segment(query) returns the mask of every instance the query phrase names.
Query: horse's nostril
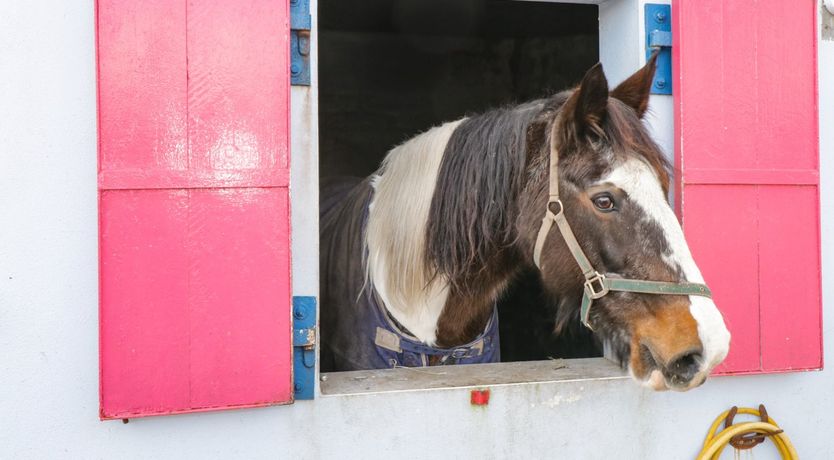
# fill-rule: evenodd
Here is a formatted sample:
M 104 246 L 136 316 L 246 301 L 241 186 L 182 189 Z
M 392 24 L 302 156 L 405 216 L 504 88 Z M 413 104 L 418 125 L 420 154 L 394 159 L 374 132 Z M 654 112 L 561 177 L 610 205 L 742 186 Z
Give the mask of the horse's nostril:
M 664 375 L 672 385 L 688 384 L 700 370 L 702 359 L 702 355 L 700 351 L 691 351 L 679 356 L 668 363 L 662 371 Z

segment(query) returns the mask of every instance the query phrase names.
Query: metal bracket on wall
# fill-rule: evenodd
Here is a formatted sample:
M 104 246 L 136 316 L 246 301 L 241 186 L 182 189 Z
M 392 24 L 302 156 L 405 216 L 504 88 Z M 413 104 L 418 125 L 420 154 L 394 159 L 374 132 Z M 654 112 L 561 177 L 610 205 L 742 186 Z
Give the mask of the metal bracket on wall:
M 671 10 L 670 5 L 662 4 L 645 4 L 644 17 L 646 40 L 646 58 L 648 59 L 654 51 L 659 50 L 660 54 L 657 59 L 657 68 L 651 88 L 651 94 L 672 95 L 672 84 L 671 53 L 672 43 Z
M 309 9 L 309 0 L 290 0 L 291 37 L 290 44 L 290 54 L 291 58 L 290 69 L 291 85 L 310 86 L 310 47 L 311 17 Z
M 316 298 L 311 296 L 293 296 L 293 372 L 294 400 L 314 400 L 315 375 L 316 343 Z

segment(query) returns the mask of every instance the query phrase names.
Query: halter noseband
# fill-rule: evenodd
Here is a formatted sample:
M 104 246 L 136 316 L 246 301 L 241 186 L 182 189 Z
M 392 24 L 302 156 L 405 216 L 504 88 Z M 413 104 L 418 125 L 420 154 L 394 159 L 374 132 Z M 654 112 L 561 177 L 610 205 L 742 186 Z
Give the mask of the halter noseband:
M 605 296 L 611 291 L 619 291 L 649 294 L 674 295 L 696 295 L 711 298 L 711 292 L 705 284 L 683 282 L 679 283 L 616 278 L 609 278 L 595 270 L 581 248 L 564 214 L 564 208 L 559 196 L 558 167 L 558 151 L 555 145 L 558 123 L 554 123 L 551 136 L 549 179 L 549 198 L 545 215 L 538 233 L 533 255 L 536 266 L 541 270 L 541 253 L 551 227 L 555 222 L 567 246 L 585 277 L 584 290 L 580 311 L 581 322 L 589 329 L 593 330 L 589 323 L 590 308 L 593 301 Z

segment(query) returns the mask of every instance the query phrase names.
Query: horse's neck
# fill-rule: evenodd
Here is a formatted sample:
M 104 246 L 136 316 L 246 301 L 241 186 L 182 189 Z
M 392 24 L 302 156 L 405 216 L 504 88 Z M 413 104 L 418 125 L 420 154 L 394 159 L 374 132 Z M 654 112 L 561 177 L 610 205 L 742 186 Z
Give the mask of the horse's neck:
M 499 267 L 490 267 L 467 283 L 467 292 L 449 292 L 445 306 L 437 322 L 437 345 L 446 348 L 458 346 L 471 342 L 483 333 L 494 310 L 496 301 L 504 291 L 516 270 Z M 503 267 L 509 267 L 514 266 L 508 264 Z
M 509 282 L 515 275 L 521 264 L 506 255 L 494 258 L 493 263 L 465 282 L 466 290 L 458 290 L 450 287 L 444 277 L 438 276 L 415 297 L 411 298 L 408 303 L 396 302 L 397 297 L 392 297 L 383 279 L 374 284 L 374 288 L 389 314 L 417 338 L 427 343 L 445 348 L 458 346 L 471 342 L 484 332 L 494 309 L 496 301 L 505 290 Z M 381 261 L 380 268 L 384 268 L 385 264 Z
M 495 299 L 487 295 L 450 295 L 437 324 L 437 345 L 444 348 L 450 348 L 463 345 L 472 341 L 484 331 L 493 310 Z

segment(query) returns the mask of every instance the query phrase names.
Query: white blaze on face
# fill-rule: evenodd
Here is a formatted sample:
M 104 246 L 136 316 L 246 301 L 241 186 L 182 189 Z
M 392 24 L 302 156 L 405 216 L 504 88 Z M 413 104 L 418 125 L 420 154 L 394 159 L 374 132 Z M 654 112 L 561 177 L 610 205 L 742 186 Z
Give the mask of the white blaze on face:
M 697 283 L 704 283 L 703 278 L 692 256 L 684 237 L 682 229 L 664 194 L 658 178 L 652 167 L 639 159 L 629 159 L 598 181 L 602 183 L 610 183 L 627 193 L 631 201 L 641 207 L 647 217 L 657 223 L 663 230 L 666 241 L 669 247 L 669 252 L 663 255 L 664 261 L 674 269 L 680 267 L 687 281 Z M 699 296 L 689 296 L 691 314 L 697 323 L 699 336 L 704 350 L 704 359 L 699 374 L 692 379 L 693 385 L 699 384 L 712 368 L 721 362 L 726 356 L 729 349 L 730 334 L 718 309 L 710 298 Z

